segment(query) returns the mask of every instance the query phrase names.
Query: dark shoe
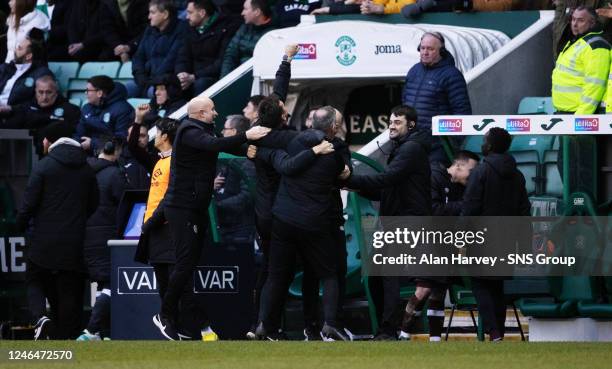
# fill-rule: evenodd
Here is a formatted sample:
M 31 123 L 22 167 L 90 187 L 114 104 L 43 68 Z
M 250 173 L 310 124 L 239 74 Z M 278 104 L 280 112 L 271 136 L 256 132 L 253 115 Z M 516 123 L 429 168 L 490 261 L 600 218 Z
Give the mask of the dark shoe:
M 280 330 L 276 332 L 272 332 L 268 333 L 265 328 L 263 324 L 263 322 L 260 322 L 255 331 L 255 334 L 258 340 L 274 341 L 278 341 L 285 340 L 287 339 L 285 334 Z
M 50 339 L 50 335 L 52 323 L 51 319 L 45 316 L 42 316 L 36 323 L 34 327 L 34 340 L 39 340 Z
M 396 341 L 397 339 L 397 337 L 388 333 L 384 332 L 380 332 L 371 340 L 376 341 Z
M 316 332 L 320 331 L 318 330 L 316 325 L 311 325 L 304 328 L 303 333 L 304 337 L 304 341 L 319 341 L 321 340 L 321 336 Z
M 343 331 L 341 331 L 338 329 L 325 323 L 320 333 L 322 339 L 327 342 L 332 341 L 348 341 L 350 340 Z
M 160 332 L 166 339 L 176 341 L 180 340 L 180 338 L 177 331 L 169 320 L 160 316 L 160 314 L 153 315 L 153 322 Z

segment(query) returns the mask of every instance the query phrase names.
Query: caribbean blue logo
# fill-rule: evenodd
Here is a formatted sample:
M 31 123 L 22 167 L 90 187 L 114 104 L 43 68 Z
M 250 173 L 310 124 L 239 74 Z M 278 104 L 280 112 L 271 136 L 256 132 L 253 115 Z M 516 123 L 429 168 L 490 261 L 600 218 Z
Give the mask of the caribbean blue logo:
M 64 114 L 64 109 L 62 108 L 57 108 L 56 110 L 55 108 L 54 115 L 57 117 L 62 117 Z
M 33 87 L 34 83 L 34 82 L 33 78 L 30 77 L 26 78 L 26 79 L 24 83 L 26 87 Z
M 340 36 L 335 43 L 337 50 L 336 60 L 343 66 L 350 66 L 356 61 L 357 57 L 354 49 L 356 45 L 355 41 L 349 36 Z
M 105 123 L 109 123 L 110 121 L 110 114 L 111 113 L 107 112 L 103 115 L 103 120 Z

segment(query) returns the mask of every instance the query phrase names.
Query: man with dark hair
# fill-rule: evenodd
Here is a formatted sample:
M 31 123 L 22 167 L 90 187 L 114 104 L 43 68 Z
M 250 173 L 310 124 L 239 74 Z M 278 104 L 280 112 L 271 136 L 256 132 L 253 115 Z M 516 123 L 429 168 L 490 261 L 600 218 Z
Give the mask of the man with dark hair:
M 334 215 L 332 204 L 336 202 L 333 195 L 337 177 L 341 175 L 345 168 L 345 160 L 338 154 L 315 156 L 314 163 L 305 169 L 289 175 L 283 174 L 272 211 L 273 215 L 272 238 L 270 247 L 269 274 L 263 289 L 261 309 L 259 318 L 260 322 L 256 333 L 259 338 L 269 338 L 269 332 L 275 332 L 278 328 L 277 323 L 283 308 L 284 297 L 293 276 L 293 264 L 297 252 L 301 255 L 306 268 L 310 269 L 323 284 L 323 299 L 324 323 L 320 334 L 325 341 L 348 340 L 345 334 L 338 329 L 336 318 L 338 306 L 338 286 L 335 236 L 329 223 Z M 336 110 L 326 105 L 314 114 L 313 129 L 301 133 L 291 141 L 287 147 L 287 154 L 294 157 L 305 151 L 309 151 L 326 137 L 333 137 Z M 274 160 L 262 158 L 273 163 L 275 169 L 283 172 Z M 260 113 L 263 105 L 265 100 L 260 105 Z
M 217 115 L 213 101 L 206 97 L 196 97 L 188 103 L 188 119 L 182 123 L 177 132 L 173 148 L 170 183 L 164 198 L 164 216 L 168 221 L 176 254 L 176 263 L 169 278 L 167 290 L 162 300 L 161 312 L 153 317 L 153 321 L 164 337 L 170 340 L 179 340 L 176 318 L 180 299 L 182 308 L 189 311 L 194 323 L 190 326 L 200 328 L 203 341 L 216 340 L 217 336 L 211 328 L 205 312 L 198 308 L 193 297 L 193 271 L 200 259 L 205 234 L 208 223 L 208 208 L 212 195 L 218 155 L 220 151 L 237 150 L 248 140 L 258 140 L 267 134 L 269 129 L 261 127 L 254 127 L 241 134 L 231 137 L 217 138 L 214 134 L 214 120 Z
M 244 116 L 253 124 L 258 118 L 258 111 L 259 105 L 264 98 L 264 95 L 254 95 L 249 98 L 247 103 L 242 111 Z
M 57 83 L 51 75 L 45 75 L 36 80 L 35 85 L 35 97 L 26 104 L 18 105 L 13 108 L 9 116 L 4 120 L 0 122 L 0 128 L 29 129 L 33 131 L 35 149 L 40 158 L 43 154 L 42 145 L 43 138 L 40 134 L 40 130 L 53 122 L 58 121 L 64 122 L 74 130 L 79 122 L 80 114 L 80 108 L 70 103 L 59 93 Z
M 82 272 L 83 264 L 83 244 L 87 219 L 95 211 L 98 204 L 98 191 L 94 171 L 87 165 L 86 156 L 79 143 L 71 139 L 73 128 L 62 122 L 55 122 L 46 127 L 42 134 L 44 151 L 47 155 L 34 167 L 25 190 L 23 204 L 17 217 L 17 228 L 23 231 L 30 225 L 32 226 L 28 244 L 27 269 L 27 287 L 30 312 L 36 321 L 35 330 L 35 339 L 75 339 L 80 329 L 85 277 Z M 51 306 L 50 316 L 46 311 L 45 297 Z
M 253 196 L 249 187 L 249 182 L 255 179 L 255 170 L 254 165 L 250 160 L 238 159 L 230 159 L 217 168 L 217 175 L 214 181 L 214 197 L 216 204 L 222 242 L 229 245 L 248 244 L 252 247 L 255 233 L 255 218 L 253 200 Z M 232 137 L 245 132 L 251 127 L 248 119 L 241 115 L 230 115 L 226 119 L 222 133 L 224 137 Z
M 168 73 L 173 73 L 179 50 L 182 46 L 187 27 L 185 22 L 177 19 L 176 10 L 171 0 L 151 0 L 149 4 L 149 25 L 145 30 L 132 61 L 132 70 L 135 81 L 127 84 L 128 96 L 132 97 L 149 96 L 153 95 L 152 79 Z
M 35 81 L 39 78 L 46 75 L 53 76 L 53 73 L 47 68 L 46 61 L 43 56 L 44 52 L 44 43 L 31 35 L 38 29 L 31 29 L 29 37 L 18 43 L 16 49 L 8 52 L 14 52 L 15 56 L 13 62 L 0 65 L 0 117 L 7 117 L 15 107 L 22 104 L 28 104 L 34 96 L 34 91 Z
M 84 150 L 94 155 L 100 150 L 103 143 L 100 142 L 100 138 L 112 136 L 125 139 L 127 136 L 127 131 L 134 118 L 134 110 L 126 100 L 127 94 L 125 87 L 120 83 L 116 83 L 109 77 L 101 75 L 92 77 L 87 81 L 86 92 L 87 103 L 82 108 L 82 114 L 74 138 L 81 141 Z
M 221 77 L 225 76 L 252 57 L 254 49 L 256 44 L 263 35 L 274 28 L 270 6 L 266 0 L 245 0 L 242 13 L 244 19 L 244 23 L 238 30 L 229 43 L 225 51 L 221 68 Z
M 512 140 L 510 134 L 503 128 L 493 127 L 485 134 L 482 149 L 484 158 L 481 164 L 474 169 L 470 175 L 464 195 L 463 200 L 461 215 L 466 216 L 529 216 L 531 207 L 526 191 L 524 176 L 517 168 L 514 158 L 507 153 Z M 506 306 L 504 298 L 504 286 L 502 278 L 482 278 L 472 277 L 472 289 L 478 305 L 479 314 L 482 318 L 485 330 L 489 334 L 492 341 L 502 340 L 504 336 L 506 312 Z
M 384 172 L 372 175 L 352 175 L 348 180 L 347 184 L 349 188 L 362 190 L 360 194 L 372 200 L 380 201 L 380 216 L 427 216 L 432 214 L 431 197 L 431 171 L 428 157 L 430 148 L 430 130 L 417 128 L 417 114 L 414 108 L 402 104 L 392 109 L 389 121 L 389 136 L 393 144 L 393 148 L 387 161 L 387 167 Z M 393 340 L 397 338 L 396 332 L 399 324 L 399 277 L 371 277 L 370 287 L 374 290 L 382 291 L 382 302 L 378 298 L 377 311 L 381 318 L 380 330 L 374 340 Z
M 427 32 L 422 36 L 419 46 L 420 62 L 414 65 L 408 72 L 405 79 L 405 84 L 402 96 L 402 104 L 414 107 L 418 113 L 417 124 L 420 130 L 431 130 L 431 117 L 438 115 L 472 115 L 470 101 L 465 80 L 461 72 L 456 68 L 454 57 L 446 50 L 444 37 L 438 32 Z M 439 138 L 435 137 L 431 139 L 432 147 L 430 154 L 430 162 L 440 161 L 444 163 L 449 162 Z
M 240 25 L 235 18 L 219 13 L 211 0 L 188 1 L 187 10 L 187 18 L 189 22 L 190 28 L 184 37 L 184 42 L 177 59 L 175 69 L 183 90 L 192 88 L 194 95 L 198 95 L 217 81 L 220 74 L 223 55 L 232 37 Z
M 470 173 L 480 160 L 477 154 L 463 149 L 456 154 L 452 165 L 447 168 L 440 162 L 431 163 L 431 182 L 432 216 L 460 216 L 464 190 Z M 405 309 L 401 327 L 400 339 L 405 340 L 410 339 L 410 332 L 414 324 L 422 312 L 423 307 L 427 304 L 427 313 L 430 341 L 440 341 L 444 320 L 444 300 L 446 293 L 448 281 L 447 277 L 441 276 L 436 277 L 416 278 L 416 289 L 414 295 L 410 297 Z

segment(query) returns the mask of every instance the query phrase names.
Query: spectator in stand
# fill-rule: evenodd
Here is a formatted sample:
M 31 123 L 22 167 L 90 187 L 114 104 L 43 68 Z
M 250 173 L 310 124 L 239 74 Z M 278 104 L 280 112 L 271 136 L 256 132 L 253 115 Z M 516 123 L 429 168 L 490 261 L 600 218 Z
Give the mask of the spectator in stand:
M 35 81 L 39 78 L 46 75 L 53 76 L 52 72 L 47 68 L 47 64 L 44 58 L 45 49 L 41 31 L 37 29 L 32 29 L 29 36 L 17 44 L 13 53 L 15 59 L 11 62 L 0 65 L 0 117 L 5 117 L 11 114 L 12 110 L 20 105 L 29 103 L 35 95 L 34 91 Z
M 46 75 L 37 79 L 35 85 L 35 97 L 29 103 L 16 106 L 7 118 L 0 123 L 0 128 L 29 129 L 34 131 L 34 143 L 37 154 L 42 158 L 43 150 L 42 142 L 44 140 L 39 131 L 53 122 L 62 121 L 74 130 L 76 127 L 80 117 L 80 110 L 78 106 L 73 105 L 59 93 L 57 83 L 51 75 Z
M 34 167 L 25 190 L 23 204 L 17 217 L 17 230 L 25 231 L 31 221 L 32 226 L 28 245 L 26 278 L 29 308 L 32 315 L 36 321 L 34 339 L 73 339 L 79 335 L 85 286 L 85 277 L 82 272 L 83 264 L 83 244 L 87 218 L 96 210 L 98 203 L 98 192 L 95 174 L 86 161 L 86 156 L 79 143 L 69 138 L 72 134 L 72 128 L 60 121 L 46 127 L 43 136 L 44 152 L 49 154 Z M 50 319 L 45 306 L 45 297 L 51 306 Z
M 48 44 L 48 59 L 54 61 L 67 61 L 70 57 L 68 53 L 67 25 L 70 12 L 73 7 L 73 0 L 47 0 L 47 9 L 50 19 L 50 31 L 48 35 L 47 46 Z
M 126 100 L 127 93 L 125 87 L 120 83 L 115 83 L 110 77 L 104 76 L 94 76 L 87 81 L 86 94 L 87 102 L 82 108 L 82 115 L 78 125 L 74 138 L 82 142 L 83 149 L 91 155 L 96 155 L 101 148 L 104 142 L 100 142 L 100 138 L 113 137 L 126 138 L 128 128 L 133 120 L 134 114 L 134 110 Z
M 130 60 L 132 56 L 136 51 L 147 24 L 148 4 L 148 0 L 102 0 L 100 24 L 106 46 L 112 49 L 114 58 L 126 62 Z
M 235 245 L 253 244 L 255 231 L 255 218 L 253 196 L 249 188 L 248 182 L 255 179 L 255 166 L 250 160 L 236 159 L 230 159 L 218 167 L 216 176 L 214 180 L 213 194 L 216 205 L 222 241 L 227 245 L 237 246 Z M 224 137 L 230 137 L 242 134 L 250 128 L 250 121 L 242 115 L 230 115 L 226 119 L 222 133 Z
M 255 46 L 258 40 L 266 33 L 274 28 L 272 21 L 272 12 L 268 4 L 265 0 L 245 0 L 242 13 L 245 23 L 238 30 L 228 45 L 224 55 L 221 70 L 221 77 L 225 76 L 252 57 Z
M 153 127 L 156 121 L 160 118 L 168 117 L 170 115 L 187 103 L 183 98 L 180 83 L 176 76 L 172 74 L 168 74 L 155 77 L 152 79 L 151 84 L 155 89 L 154 96 L 148 105 L 150 109 L 143 118 L 143 125 L 148 128 Z
M 342 0 L 324 0 L 321 8 L 316 9 L 311 12 L 312 15 L 323 15 L 328 14 L 332 15 L 347 14 L 356 14 L 360 13 L 361 9 L 360 10 L 362 0 L 355 0 L 357 1 L 349 0 L 346 1 Z
M 100 339 L 110 337 L 110 301 L 111 297 L 110 276 L 111 270 L 110 249 L 107 245 L 108 239 L 116 239 L 119 235 L 119 230 L 117 224 L 117 209 L 127 184 L 125 174 L 118 164 L 117 161 L 121 153 L 123 140 L 116 137 L 110 137 L 104 144 L 102 151 L 97 157 L 88 158 L 88 163 L 95 173 L 98 186 L 99 202 L 97 209 L 88 219 L 86 229 L 83 251 L 90 282 L 97 282 L 96 298 L 87 327 L 76 340 L 80 341 L 102 340 Z
M 9 0 L 10 12 L 6 22 L 8 28 L 6 36 L 7 52 L 5 62 L 9 63 L 14 60 L 15 55 L 13 52 L 16 48 L 18 44 L 26 39 L 31 29 L 36 28 L 47 32 L 50 28 L 50 23 L 48 17 L 39 10 L 35 8 L 36 4 L 36 0 Z
M 136 52 L 133 57 L 132 69 L 135 82 L 130 82 L 126 85 L 129 97 L 153 96 L 153 88 L 150 79 L 169 73 L 173 73 L 179 50 L 181 48 L 187 27 L 185 22 L 177 19 L 176 10 L 170 0 L 152 0 L 149 5 L 149 16 L 150 26 L 146 29 Z
M 219 78 L 223 56 L 228 44 L 240 25 L 236 19 L 227 16 L 217 11 L 211 0 L 188 1 L 187 12 L 187 18 L 189 22 L 190 28 L 186 35 L 185 41 L 179 53 L 175 69 L 183 90 L 191 89 L 193 95 L 198 95 L 216 82 Z
M 259 105 L 264 98 L 264 95 L 252 95 L 249 99 L 242 111 L 244 115 L 250 122 L 252 126 L 256 120 L 257 122 L 258 116 L 258 111 Z
M 321 7 L 321 0 L 311 0 L 307 1 L 297 0 L 278 0 L 274 6 L 274 10 L 279 28 L 292 27 L 300 23 L 300 19 L 301 15 L 307 15 Z
M 471 11 L 473 2 L 468 0 L 417 0 L 415 3 L 404 6 L 401 10 L 402 15 L 407 18 L 416 17 L 426 12 L 446 12 Z M 488 10 L 491 11 L 507 11 L 511 10 L 512 0 L 495 0 L 493 1 L 486 1 L 486 4 L 490 4 L 495 7 L 496 10 Z M 474 7 L 477 7 L 476 1 L 474 1 Z
M 325 2 L 321 8 L 315 10 L 310 14 L 340 14 L 359 13 L 367 15 L 370 14 L 398 14 L 403 7 L 410 4 L 414 4 L 415 0 L 355 0 L 357 1 L 349 0 L 345 1 L 333 1 Z
M 102 12 L 102 5 L 101 0 L 89 0 L 87 1 L 74 1 L 67 20 L 68 53 L 71 59 L 81 62 L 93 61 L 112 60 L 113 56 L 113 50 L 105 45 L 101 24 Z
M 413 66 L 407 74 L 402 98 L 403 104 L 414 107 L 418 113 L 417 124 L 420 130 L 429 131 L 431 136 L 431 118 L 436 115 L 472 115 L 470 101 L 465 80 L 462 74 L 455 66 L 455 61 L 452 55 L 445 49 L 444 38 L 439 32 L 427 32 L 422 35 L 418 50 L 420 54 L 420 62 Z M 437 161 L 449 164 L 440 139 L 436 137 L 432 141 L 430 161 Z

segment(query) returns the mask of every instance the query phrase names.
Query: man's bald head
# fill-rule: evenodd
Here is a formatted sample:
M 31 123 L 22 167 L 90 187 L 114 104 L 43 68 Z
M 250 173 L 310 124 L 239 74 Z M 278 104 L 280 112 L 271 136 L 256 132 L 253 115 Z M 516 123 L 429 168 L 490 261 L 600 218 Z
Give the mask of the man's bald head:
M 188 104 L 188 114 L 189 118 L 196 119 L 202 121 L 206 123 L 212 123 L 217 115 L 217 113 L 215 110 L 214 102 L 209 98 L 204 96 L 197 96 L 191 100 Z

